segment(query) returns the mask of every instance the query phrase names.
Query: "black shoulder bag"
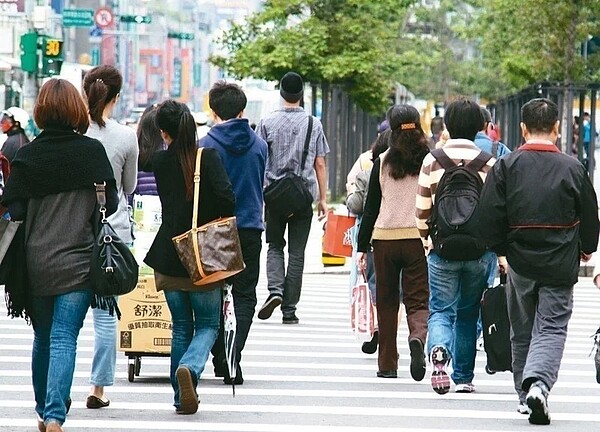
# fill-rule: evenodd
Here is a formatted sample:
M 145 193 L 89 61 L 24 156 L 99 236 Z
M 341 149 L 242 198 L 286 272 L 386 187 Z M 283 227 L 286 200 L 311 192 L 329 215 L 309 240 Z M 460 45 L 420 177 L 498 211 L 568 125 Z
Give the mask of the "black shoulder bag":
M 138 265 L 134 256 L 127 245 L 120 239 L 109 223 L 106 216 L 106 183 L 95 184 L 97 200 L 101 217 L 99 221 L 99 228 L 92 252 L 90 276 L 94 293 L 94 298 L 91 306 L 109 311 L 110 315 L 116 313 L 119 320 L 121 315 L 115 296 L 126 295 L 136 287 L 138 280 Z
M 268 211 L 277 214 L 285 216 L 288 218 L 312 205 L 313 199 L 305 179 L 300 176 L 304 170 L 309 151 L 309 147 L 313 124 L 313 118 L 311 114 L 308 120 L 308 126 L 301 163 L 300 175 L 293 172 L 287 172 L 284 177 L 271 183 L 264 191 L 264 200 Z

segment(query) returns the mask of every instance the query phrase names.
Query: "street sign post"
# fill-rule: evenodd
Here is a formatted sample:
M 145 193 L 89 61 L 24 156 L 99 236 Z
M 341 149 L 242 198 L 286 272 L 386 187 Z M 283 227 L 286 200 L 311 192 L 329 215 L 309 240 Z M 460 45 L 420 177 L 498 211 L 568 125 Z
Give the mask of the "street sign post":
M 94 11 L 90 9 L 63 9 L 63 26 L 68 27 L 91 27 L 94 23 Z

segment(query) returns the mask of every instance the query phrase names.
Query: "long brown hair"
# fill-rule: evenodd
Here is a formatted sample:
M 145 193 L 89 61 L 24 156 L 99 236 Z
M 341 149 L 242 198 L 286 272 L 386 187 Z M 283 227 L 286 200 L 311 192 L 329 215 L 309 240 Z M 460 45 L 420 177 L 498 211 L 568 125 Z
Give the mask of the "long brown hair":
M 169 146 L 176 154 L 183 172 L 186 191 L 186 197 L 190 202 L 193 198 L 193 193 L 194 185 L 193 180 L 197 147 L 196 131 L 196 127 L 194 119 L 189 109 L 186 105 L 171 99 L 160 104 L 157 109 L 156 116 L 156 121 L 159 128 L 170 136 L 173 140 Z
M 63 79 L 59 79 L 53 78 L 46 82 L 41 88 L 37 98 L 33 113 L 34 120 L 40 129 L 45 129 L 51 127 L 56 127 L 69 128 L 80 134 L 84 134 L 87 130 L 89 126 L 89 120 L 84 101 L 76 88 L 69 82 Z
M 117 97 L 121 90 L 123 80 L 121 74 L 115 67 L 108 65 L 103 65 L 94 68 L 85 75 L 83 85 L 84 91 L 87 99 L 90 118 L 100 127 L 105 127 L 105 123 L 102 117 L 105 108 L 108 103 Z

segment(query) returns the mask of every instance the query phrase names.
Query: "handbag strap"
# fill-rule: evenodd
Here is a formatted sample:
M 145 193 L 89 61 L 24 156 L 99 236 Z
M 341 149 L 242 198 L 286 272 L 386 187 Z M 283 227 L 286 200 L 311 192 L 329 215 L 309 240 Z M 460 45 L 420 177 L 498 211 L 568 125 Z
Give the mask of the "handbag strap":
M 96 191 L 96 199 L 99 206 L 99 210 L 102 215 L 101 223 L 105 223 L 107 221 L 106 216 L 106 181 L 101 183 L 94 183 Z
M 199 204 L 200 182 L 200 172 L 201 162 L 202 148 L 197 148 L 194 178 L 194 200 L 193 204 L 192 225 L 192 229 L 198 228 L 198 212 Z
M 305 140 L 303 152 L 302 156 L 301 169 L 300 176 L 304 170 L 309 151 L 309 148 L 312 131 L 313 125 L 313 116 L 309 114 L 307 132 Z

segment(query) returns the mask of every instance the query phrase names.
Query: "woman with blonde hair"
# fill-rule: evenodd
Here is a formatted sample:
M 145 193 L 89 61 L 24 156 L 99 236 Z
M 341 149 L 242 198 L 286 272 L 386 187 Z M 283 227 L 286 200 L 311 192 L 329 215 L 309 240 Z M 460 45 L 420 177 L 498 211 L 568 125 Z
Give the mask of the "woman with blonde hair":
M 32 377 L 39 432 L 60 432 L 66 417 L 75 366 L 77 339 L 93 296 L 90 266 L 95 235 L 94 221 L 98 220 L 100 214 L 96 205 L 95 183 L 107 182 L 107 214 L 113 214 L 117 207 L 117 193 L 113 171 L 104 148 L 100 142 L 84 135 L 89 127 L 89 119 L 84 102 L 75 87 L 66 80 L 52 79 L 42 86 L 34 108 L 34 120 L 43 131 L 34 141 L 20 149 L 12 163 L 12 170 L 2 197 L 3 204 L 8 207 L 13 220 L 23 220 L 24 260 L 13 267 L 14 271 L 27 271 L 21 294 L 27 298 L 20 310 L 15 302 L 9 302 L 9 314 L 13 316 L 29 316 L 34 330 L 32 361 Z M 7 283 L 6 290 L 10 298 L 15 288 Z

